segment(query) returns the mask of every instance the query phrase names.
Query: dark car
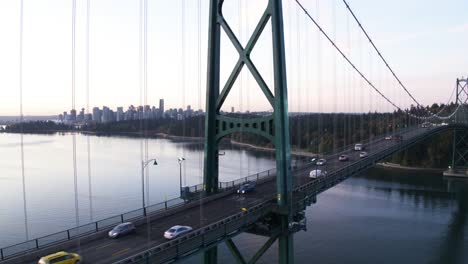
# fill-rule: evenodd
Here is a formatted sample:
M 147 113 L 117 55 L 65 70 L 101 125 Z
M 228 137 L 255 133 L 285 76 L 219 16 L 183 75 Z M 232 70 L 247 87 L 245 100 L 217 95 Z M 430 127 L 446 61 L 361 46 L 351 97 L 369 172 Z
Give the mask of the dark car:
M 396 135 L 392 138 L 396 141 L 399 142 L 403 140 L 403 136 L 401 135 Z
M 251 183 L 248 183 L 241 185 L 239 189 L 238 188 L 237 193 L 242 194 L 244 194 L 248 192 L 254 191 L 256 187 L 256 185 L 257 184 L 249 182 Z
M 108 234 L 110 238 L 118 238 L 118 237 L 132 233 L 136 231 L 136 228 L 133 223 L 129 222 L 127 222 L 118 225 L 113 228 Z

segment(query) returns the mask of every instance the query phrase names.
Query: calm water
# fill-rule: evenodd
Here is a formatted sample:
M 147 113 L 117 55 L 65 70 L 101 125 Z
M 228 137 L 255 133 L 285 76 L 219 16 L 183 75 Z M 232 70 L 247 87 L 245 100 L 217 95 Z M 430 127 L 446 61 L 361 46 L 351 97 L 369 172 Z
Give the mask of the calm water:
M 79 223 L 83 224 L 140 208 L 142 204 L 141 181 L 141 160 L 142 140 L 136 138 L 114 137 L 104 137 L 76 135 L 78 192 L 79 210 Z M 24 135 L 24 157 L 26 190 L 27 226 L 29 230 L 29 237 L 34 238 L 76 226 L 74 190 L 73 149 L 73 136 L 69 134 L 61 135 Z M 148 193 L 147 204 L 153 204 L 179 196 L 179 179 L 180 175 L 178 157 L 185 157 L 182 169 L 182 181 L 184 186 L 192 186 L 202 182 L 203 151 L 200 144 L 192 142 L 175 142 L 165 139 L 149 139 L 148 144 L 148 158 L 157 158 L 158 166 L 148 165 Z M 0 134 L 0 247 L 24 241 L 26 237 L 24 215 L 21 163 L 20 134 Z M 271 153 L 257 153 L 227 146 L 221 150 L 226 154 L 220 157 L 220 181 L 230 181 L 274 167 L 273 157 Z M 88 153 L 91 161 L 90 166 L 91 181 L 88 172 Z M 90 147 L 88 151 L 88 138 Z
M 432 174 L 374 169 L 363 175 L 351 178 L 318 196 L 317 203 L 307 209 L 307 231 L 302 231 L 294 235 L 296 263 L 468 263 L 468 183 L 443 180 L 441 176 Z M 80 223 L 141 207 L 140 159 L 140 139 L 100 137 L 77 135 L 77 164 L 80 210 Z M 28 135 L 24 137 L 28 224 L 31 237 L 72 227 L 75 222 L 74 197 L 73 190 L 72 135 L 39 136 Z M 5 245 L 24 238 L 24 220 L 21 178 L 19 135 L 0 134 L 0 196 L 0 244 Z M 175 197 L 178 191 L 179 171 L 177 157 L 184 156 L 187 160 L 184 166 L 184 184 L 190 185 L 200 183 L 202 153 L 198 145 L 187 142 L 174 142 L 153 138 L 149 143 L 149 157 L 157 157 L 159 165 L 150 168 L 150 201 L 154 203 L 164 200 L 164 196 Z M 225 155 L 220 157 L 222 180 L 227 181 L 274 166 L 272 155 L 227 147 Z M 243 233 L 233 239 L 245 256 L 251 257 L 267 239 Z M 90 214 L 87 154 L 87 138 L 91 144 L 92 214 Z M 277 263 L 277 243 L 261 258 L 260 263 Z M 226 246 L 220 244 L 219 255 L 220 263 L 235 263 Z M 182 261 L 184 263 L 199 263 L 200 256 L 196 255 Z
M 406 173 L 375 169 L 362 176 L 351 178 L 318 196 L 317 203 L 307 209 L 307 232 L 301 231 L 294 236 L 295 257 L 296 263 L 390 263 L 468 263 L 468 182 L 450 182 L 453 193 L 447 191 L 448 183 L 441 176 L 416 173 Z M 266 242 L 266 238 L 243 234 L 233 238 L 236 244 L 248 259 Z M 261 259 L 260 263 L 278 263 L 276 242 Z M 221 263 L 236 263 L 224 244 L 222 244 L 218 253 Z M 200 256 L 194 256 L 183 263 L 198 263 Z

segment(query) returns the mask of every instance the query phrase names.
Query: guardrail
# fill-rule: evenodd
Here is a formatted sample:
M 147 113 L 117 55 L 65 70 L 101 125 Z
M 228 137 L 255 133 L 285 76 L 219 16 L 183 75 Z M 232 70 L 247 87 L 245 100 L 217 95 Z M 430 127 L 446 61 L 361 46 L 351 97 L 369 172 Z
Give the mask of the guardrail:
M 191 254 L 202 248 L 208 248 L 212 245 L 218 244 L 226 238 L 236 235 L 244 227 L 250 222 L 254 221 L 261 216 L 251 218 L 239 219 L 239 217 L 243 217 L 241 213 L 222 220 L 203 228 L 199 229 L 176 240 L 159 245 L 115 263 L 119 264 L 138 263 L 165 263 Z M 367 159 L 358 160 L 343 168 L 332 171 L 329 175 L 296 187 L 292 190 L 295 192 L 301 192 L 305 194 L 303 198 L 294 201 L 293 208 L 294 212 L 302 211 L 310 199 L 311 196 L 315 196 L 341 182 L 351 176 L 359 173 L 374 166 L 377 161 L 389 156 L 432 135 L 422 134 L 409 139 L 404 140 L 384 150 L 371 154 Z M 269 203 L 273 206 L 274 196 L 272 196 L 271 200 L 265 201 L 254 207 Z M 306 168 L 308 164 L 303 164 L 304 166 L 298 169 Z M 229 228 L 226 223 L 232 224 L 232 228 Z M 435 129 L 434 132 L 436 132 L 441 129 Z M 227 219 L 238 219 L 233 221 Z M 377 141 L 382 139 L 375 139 Z
M 138 209 L 101 220 L 35 239 L 6 247 L 0 249 L 0 260 L 5 260 L 31 251 L 40 249 L 63 242 L 102 231 L 122 222 L 136 220 L 150 214 L 152 215 L 187 204 L 187 201 L 180 198 L 176 198 L 143 208 Z M 342 177 L 346 178 L 356 173 L 373 166 L 376 161 L 388 156 L 421 140 L 420 136 L 416 136 L 415 138 L 407 139 L 383 151 L 376 153 L 371 153 L 368 159 L 357 161 L 346 167 L 333 172 L 324 178 L 320 178 L 316 181 L 295 188 L 294 191 L 302 191 L 314 185 L 323 184 L 323 180 L 328 185 L 339 182 Z M 260 182 L 272 179 L 275 174 L 276 169 L 271 169 L 236 180 L 228 182 L 219 182 L 219 189 L 224 191 L 233 189 L 248 181 L 255 182 Z M 203 192 L 203 185 L 199 184 L 189 188 L 191 193 Z M 310 164 L 307 163 L 295 168 L 297 170 L 307 168 Z M 440 130 L 446 129 L 451 127 L 439 127 L 433 129 L 434 133 Z M 433 134 L 422 134 L 422 139 L 427 138 Z M 384 137 L 379 137 L 370 142 L 380 141 Z M 405 130 L 405 132 L 417 129 L 413 127 Z
M 190 202 L 179 197 L 152 205 L 145 208 L 141 208 L 83 225 L 48 235 L 2 248 L 0 248 L 0 260 L 5 260 L 36 250 L 40 249 L 74 239 L 99 232 L 124 222 L 137 220 L 146 216 L 156 214 L 185 205 Z M 222 191 L 226 191 L 235 188 L 248 181 L 255 182 L 259 182 L 269 177 L 275 169 L 271 169 L 261 172 L 236 180 L 228 182 L 219 182 L 219 189 Z M 203 184 L 192 186 L 188 188 L 192 194 L 201 194 L 203 191 Z M 200 199 L 193 199 L 192 202 Z
M 159 245 L 130 257 L 128 257 L 115 263 L 121 264 L 136 263 L 165 263 L 170 261 L 190 254 L 202 248 L 206 248 L 216 244 L 225 239 L 236 235 L 248 226 L 271 211 L 271 201 L 265 201 L 244 211 L 223 219 L 207 226 L 197 229 L 179 238 Z

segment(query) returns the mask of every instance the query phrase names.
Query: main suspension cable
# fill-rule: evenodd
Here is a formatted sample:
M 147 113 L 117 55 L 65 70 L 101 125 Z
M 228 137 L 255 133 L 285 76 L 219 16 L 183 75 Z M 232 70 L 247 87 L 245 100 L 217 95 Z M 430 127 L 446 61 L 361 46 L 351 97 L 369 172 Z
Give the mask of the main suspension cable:
M 330 43 L 342 56 L 358 74 L 370 87 L 374 90 L 384 99 L 395 108 L 404 111 L 377 88 L 350 60 L 344 53 L 335 43 L 322 28 L 310 14 L 307 9 L 303 6 L 299 0 L 292 0 L 297 3 L 304 12 L 305 14 L 310 20 L 318 29 L 325 37 Z
M 367 32 L 364 28 L 359 20 L 351 8 L 346 0 L 342 0 L 342 1 L 346 6 L 347 9 L 353 17 L 356 22 L 376 52 L 380 58 L 384 63 L 387 69 L 389 70 L 400 86 L 417 105 L 417 106 L 421 108 L 425 111 L 429 113 L 432 117 L 440 117 L 437 115 L 441 112 L 433 114 L 430 110 L 425 108 L 422 104 L 420 104 L 407 88 L 396 74 L 395 72 L 389 64 L 375 44 L 372 40 Z

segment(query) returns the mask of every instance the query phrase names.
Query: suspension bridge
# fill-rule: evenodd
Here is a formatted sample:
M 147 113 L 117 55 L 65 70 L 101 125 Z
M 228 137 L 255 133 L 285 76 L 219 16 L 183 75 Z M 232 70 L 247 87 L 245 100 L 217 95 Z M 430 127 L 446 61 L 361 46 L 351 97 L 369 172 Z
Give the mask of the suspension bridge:
M 175 204 L 162 203 L 155 207 L 148 206 L 101 221 L 90 223 L 57 233 L 0 249 L 0 263 L 35 263 L 39 257 L 62 250 L 80 253 L 87 263 L 164 263 L 176 261 L 201 252 L 203 263 L 217 263 L 217 245 L 225 243 L 238 263 L 256 263 L 274 242 L 278 241 L 279 263 L 294 263 L 294 234 L 305 228 L 304 209 L 318 201 L 317 195 L 329 189 L 350 177 L 371 168 L 378 162 L 407 149 L 435 135 L 449 131 L 453 133 L 452 161 L 445 175 L 455 177 L 468 177 L 468 79 L 455 77 L 453 111 L 447 112 L 448 104 L 435 113 L 422 105 L 404 84 L 384 57 L 347 2 L 343 0 L 344 5 L 367 39 L 378 58 L 405 96 L 401 101 L 414 103 L 419 111 L 411 112 L 385 92 L 366 74 L 325 30 L 300 0 L 293 1 L 311 27 L 315 28 L 336 53 L 343 58 L 342 62 L 369 88 L 375 97 L 415 122 L 405 127 L 396 128 L 362 142 L 370 155 L 361 158 L 351 143 L 324 156 L 328 160 L 326 177 L 309 178 L 309 172 L 318 167 L 307 159 L 292 166 L 289 123 L 287 70 L 283 17 L 283 0 L 268 0 L 267 5 L 244 47 L 223 13 L 224 0 L 210 0 L 209 12 L 207 80 L 204 149 L 203 181 L 200 185 L 192 187 L 183 201 Z M 251 133 L 272 142 L 275 148 L 276 167 L 266 173 L 253 175 L 228 183 L 219 180 L 219 144 L 222 139 L 234 133 Z M 245 66 L 248 70 L 273 111 L 260 117 L 248 118 L 225 114 L 221 109 Z M 267 25 L 271 25 L 271 58 L 273 62 L 273 82 L 269 85 L 256 66 L 251 54 Z M 243 232 L 269 237 L 267 241 L 251 259 L 246 259 L 231 238 Z M 222 36 L 228 39 L 238 53 L 237 62 L 223 85 L 220 79 Z M 113 225 L 132 220 L 138 228 L 135 235 L 112 241 L 107 238 L 107 233 Z M 192 232 L 170 241 L 166 240 L 160 235 L 175 222 L 194 227 Z M 236 193 L 237 188 L 245 182 L 257 182 L 257 191 L 243 198 Z M 147 19 L 146 9 L 147 1 L 142 1 L 142 18 Z M 339 162 L 337 157 L 344 154 L 349 156 L 350 162 Z M 146 86 L 147 67 L 143 59 L 143 82 Z M 146 41 L 143 41 L 143 53 L 147 53 Z M 76 170 L 75 166 L 75 192 L 76 196 Z

